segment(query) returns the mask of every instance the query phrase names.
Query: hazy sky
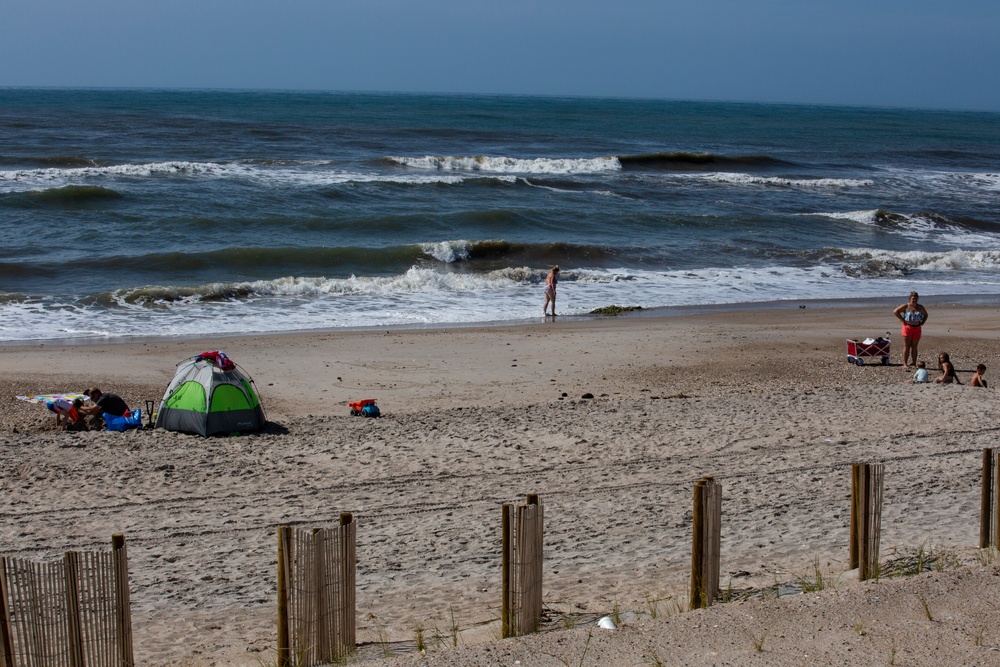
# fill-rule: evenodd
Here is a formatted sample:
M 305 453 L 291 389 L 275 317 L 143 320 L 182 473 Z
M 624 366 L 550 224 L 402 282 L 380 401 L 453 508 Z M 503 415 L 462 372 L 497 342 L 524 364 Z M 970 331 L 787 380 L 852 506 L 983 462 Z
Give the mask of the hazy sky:
M 0 10 L 0 86 L 243 88 L 505 93 L 820 103 L 1000 110 L 1000 3 L 996 0 L 826 0 L 366 0 L 3 0 Z

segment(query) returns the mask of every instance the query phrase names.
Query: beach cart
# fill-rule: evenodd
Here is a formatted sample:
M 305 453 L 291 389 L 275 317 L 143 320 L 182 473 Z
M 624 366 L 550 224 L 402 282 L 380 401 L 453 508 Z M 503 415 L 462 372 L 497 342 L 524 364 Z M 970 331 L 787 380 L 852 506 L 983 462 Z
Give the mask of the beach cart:
M 847 358 L 848 362 L 859 366 L 864 365 L 864 357 L 881 357 L 881 364 L 886 365 L 889 363 L 890 351 L 890 338 L 878 337 L 880 338 L 868 338 L 863 341 L 852 339 L 847 339 Z

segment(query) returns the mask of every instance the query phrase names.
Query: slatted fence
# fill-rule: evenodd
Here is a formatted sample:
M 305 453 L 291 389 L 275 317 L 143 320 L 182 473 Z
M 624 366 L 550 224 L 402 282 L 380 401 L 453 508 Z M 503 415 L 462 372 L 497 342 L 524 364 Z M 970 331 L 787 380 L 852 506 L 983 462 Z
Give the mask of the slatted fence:
M 127 554 L 123 535 L 115 535 L 111 552 L 66 552 L 61 561 L 45 563 L 0 556 L 0 664 L 4 667 L 130 667 L 134 664 L 132 640 Z
M 356 525 L 351 514 L 341 514 L 339 527 L 298 531 L 290 526 L 279 526 L 278 531 L 278 667 L 307 667 L 344 660 L 356 645 Z
M 502 580 L 501 631 L 504 638 L 524 635 L 538 630 L 542 615 L 542 581 L 544 516 L 543 507 L 537 495 L 527 495 L 527 503 L 522 505 L 502 504 Z

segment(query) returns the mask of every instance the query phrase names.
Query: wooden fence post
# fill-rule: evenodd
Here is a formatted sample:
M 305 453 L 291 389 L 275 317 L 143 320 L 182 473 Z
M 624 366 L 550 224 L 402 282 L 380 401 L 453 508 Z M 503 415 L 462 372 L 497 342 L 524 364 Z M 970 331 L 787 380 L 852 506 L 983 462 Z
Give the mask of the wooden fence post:
M 853 570 L 859 568 L 858 531 L 859 521 L 859 500 L 860 476 L 861 464 L 854 463 L 851 469 L 850 531 L 849 540 L 849 568 Z
M 703 579 L 703 572 L 701 566 L 703 558 L 703 526 L 704 492 L 705 482 L 703 478 L 695 484 L 693 495 L 692 535 L 692 550 L 691 579 L 689 608 L 693 610 L 705 606 Z
M 115 593 L 115 617 L 118 655 L 120 664 L 126 667 L 134 666 L 130 605 L 130 596 L 127 551 L 124 534 L 119 533 L 112 535 L 112 561 L 114 569 Z
M 289 548 L 292 537 L 292 528 L 288 526 L 278 526 L 277 534 L 278 540 L 277 623 L 277 667 L 290 667 L 290 646 L 288 600 L 288 589 L 290 561 L 289 554 Z
M 343 646 L 349 651 L 353 651 L 356 641 L 356 566 L 355 535 L 356 527 L 351 513 L 340 513 L 340 539 L 341 549 L 340 560 L 342 568 L 340 606 L 342 610 L 340 621 L 340 639 Z M 339 654 L 338 648 L 338 657 L 344 657 Z
M 991 535 L 993 524 L 993 489 L 994 483 L 993 474 L 994 470 L 993 455 L 993 450 L 989 448 L 983 448 L 982 454 L 981 510 L 980 523 L 980 537 L 979 548 L 984 549 L 990 547 L 994 541 Z
M 538 494 L 527 494 L 526 505 L 521 509 L 524 520 L 519 527 L 519 548 L 522 565 L 522 583 L 521 587 L 523 598 L 521 604 L 526 612 L 521 623 L 527 621 L 529 627 L 521 630 L 536 632 L 540 626 L 542 610 L 543 555 L 544 549 L 543 524 L 543 513 Z M 520 528 L 530 526 L 530 530 L 525 530 L 522 538 Z
M 7 557 L 0 557 L 0 652 L 0 658 L 2 658 L 4 667 L 14 667 L 13 656 L 13 648 L 11 634 L 10 619 L 8 613 L 8 603 L 9 597 L 7 579 Z
M 320 662 L 332 662 L 328 615 L 330 611 L 327 604 L 327 586 L 328 580 L 326 532 L 320 528 L 313 528 L 311 535 L 313 554 L 313 593 L 316 622 L 315 655 Z
M 852 464 L 851 526 L 850 545 L 850 566 L 859 570 L 859 580 L 866 580 L 877 575 L 879 564 L 879 550 L 884 470 L 883 464 Z
M 525 505 L 502 504 L 501 573 L 501 636 L 505 638 L 517 636 L 537 630 L 542 615 L 542 584 L 544 515 L 538 494 L 529 494 Z
M 1000 481 L 1000 457 L 995 450 L 993 453 L 992 498 L 991 510 L 993 522 L 993 526 L 991 535 L 992 539 L 992 545 L 996 548 L 1000 548 L 1000 490 L 996 489 Z
M 71 667 L 85 667 L 82 625 L 80 608 L 79 573 L 79 552 L 69 551 L 64 554 L 65 595 L 66 599 L 69 647 L 69 663 Z
M 692 561 L 689 609 L 706 607 L 712 604 L 718 592 L 719 582 L 721 531 L 721 485 L 710 476 L 705 476 L 695 484 L 693 498 L 692 529 Z
M 510 504 L 502 504 L 502 508 L 501 580 L 502 597 L 501 604 L 501 638 L 508 638 L 513 636 L 511 600 L 512 595 L 510 570 L 511 566 L 511 529 L 511 518 L 514 507 Z

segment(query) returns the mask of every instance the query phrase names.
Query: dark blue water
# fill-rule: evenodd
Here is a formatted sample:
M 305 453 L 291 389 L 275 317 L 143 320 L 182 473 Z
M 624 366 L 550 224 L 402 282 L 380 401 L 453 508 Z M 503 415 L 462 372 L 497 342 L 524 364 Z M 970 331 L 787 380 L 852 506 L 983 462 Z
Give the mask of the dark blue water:
M 6 90 L 0 97 L 0 340 L 286 330 L 354 326 L 515 320 L 540 314 L 541 280 L 553 263 L 562 266 L 559 309 L 568 315 L 611 304 L 654 306 L 882 295 L 1000 293 L 1000 114 L 798 106 L 569 98 L 239 92 Z

